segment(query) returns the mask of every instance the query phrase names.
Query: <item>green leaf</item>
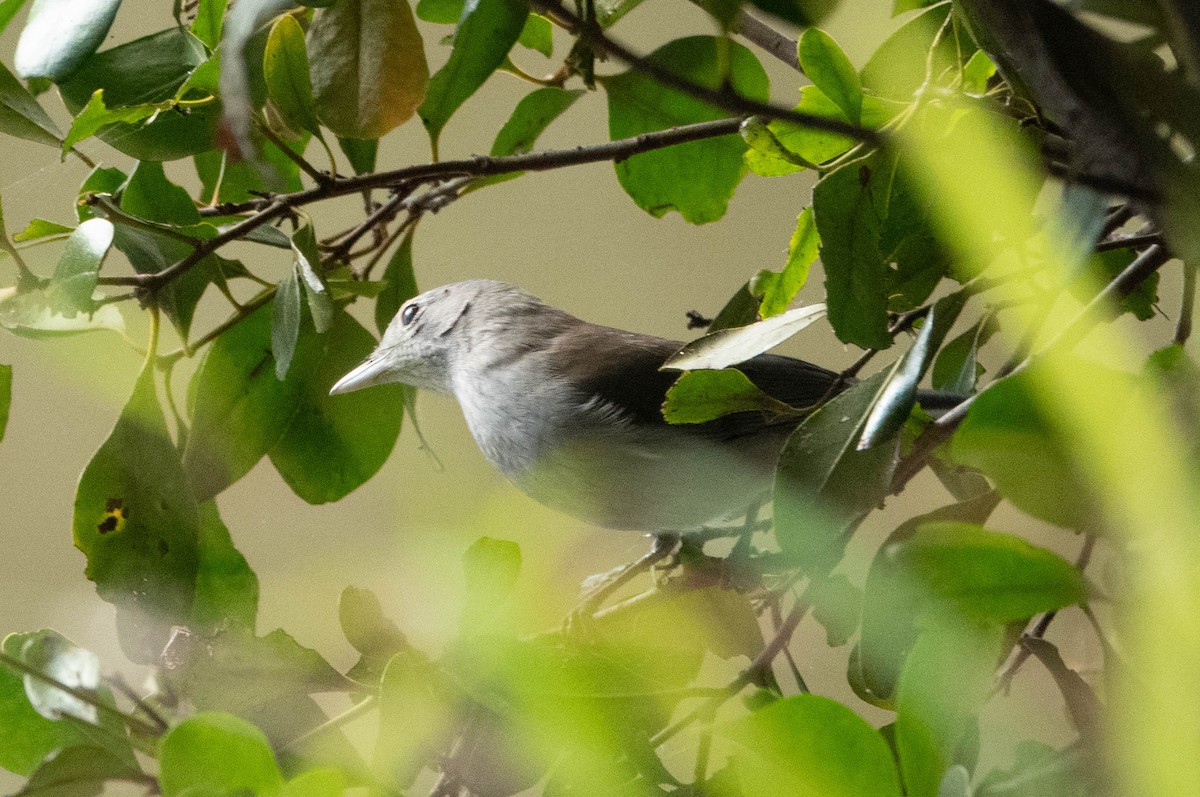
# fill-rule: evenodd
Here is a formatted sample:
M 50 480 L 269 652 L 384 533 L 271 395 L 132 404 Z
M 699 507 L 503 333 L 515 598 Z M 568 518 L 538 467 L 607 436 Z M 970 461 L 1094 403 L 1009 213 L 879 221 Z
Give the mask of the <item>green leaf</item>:
M 862 88 L 857 71 L 849 59 L 831 36 L 818 28 L 811 27 L 805 30 L 798 43 L 798 58 L 806 76 L 829 98 L 841 109 L 847 121 L 857 125 L 861 120 L 863 101 Z
M 1134 260 L 1135 252 L 1119 249 L 1095 253 L 1087 260 L 1085 269 L 1069 286 L 1072 294 L 1082 302 L 1090 301 L 1097 293 L 1098 288 L 1109 283 Z M 1127 295 L 1119 303 L 1120 310 L 1131 314 L 1139 320 L 1145 321 L 1155 317 L 1158 300 L 1159 273 L 1155 272 L 1144 279 Z
M 455 34 L 453 49 L 448 61 L 430 80 L 428 94 L 418 112 L 429 134 L 434 152 L 438 151 L 438 141 L 442 130 L 453 114 L 483 83 L 500 65 L 520 35 L 529 14 L 528 0 L 466 0 Z
M 733 764 L 745 797 L 767 797 L 771 795 L 871 795 L 875 797 L 901 797 L 900 782 L 891 753 L 884 738 L 864 720 L 845 706 L 831 699 L 811 694 L 804 694 L 778 700 L 748 716 L 718 728 L 720 733 L 737 743 Z
M 671 650 L 698 663 L 707 651 L 726 659 L 742 656 L 752 660 L 764 647 L 762 632 L 756 621 L 756 614 L 747 597 L 728 587 L 712 586 L 699 589 L 663 589 L 650 598 L 596 618 L 596 632 L 603 639 L 616 646 L 626 646 L 630 650 L 637 648 Z M 656 629 L 672 628 L 670 639 L 654 638 Z
M 328 289 L 318 271 L 321 266 L 321 259 L 311 221 L 300 225 L 289 239 L 294 258 L 295 271 L 303 288 L 312 316 L 315 328 L 318 333 L 323 333 L 329 329 L 333 316 L 334 308 Z
M 490 155 L 496 157 L 524 154 L 531 151 L 537 139 L 546 128 L 584 94 L 585 90 L 566 90 L 555 87 L 543 87 L 535 90 L 523 98 L 498 133 L 491 148 Z
M 123 649 L 130 658 L 141 663 L 157 661 L 172 626 L 186 623 L 192 605 L 198 561 L 197 545 L 198 523 L 196 506 L 185 483 L 183 471 L 155 393 L 152 367 L 144 369 L 115 427 L 84 470 L 76 494 L 72 525 L 75 544 L 87 557 L 86 577 L 96 583 L 98 596 L 118 607 L 118 625 Z
M 452 695 L 426 660 L 413 650 L 401 650 L 388 661 L 381 678 L 378 742 L 375 749 L 373 769 L 384 782 L 394 783 L 401 788 L 407 788 L 430 757 L 447 748 L 456 734 Z
M 643 210 L 658 218 L 675 209 L 689 222 L 698 224 L 716 221 L 724 215 L 729 200 L 743 174 L 742 156 L 747 147 L 740 138 L 729 136 L 688 143 L 632 156 L 614 166 L 622 187 Z M 727 113 L 669 88 L 633 70 L 603 80 L 608 97 L 609 133 L 613 141 L 675 126 L 724 118 Z M 769 88 L 767 76 L 751 51 L 732 43 L 727 54 L 720 40 L 705 36 L 694 36 L 671 41 L 648 56 L 651 62 L 689 80 L 711 88 L 719 88 L 727 78 L 729 89 L 747 98 L 766 101 Z
M 820 250 L 825 271 L 829 320 L 840 340 L 867 348 L 887 349 L 893 343 L 888 331 L 887 298 L 885 283 L 886 264 L 879 243 L 882 220 L 887 216 L 888 201 L 895 164 L 894 160 L 884 154 L 875 154 L 866 159 L 846 164 L 824 177 L 813 191 L 813 209 L 821 243 Z
M 0 364 L 0 442 L 3 441 L 10 413 L 12 393 L 12 365 Z
M 343 0 L 319 12 L 309 30 L 308 43 L 317 115 L 326 126 L 341 138 L 377 139 L 410 118 L 425 97 L 429 84 L 429 74 L 422 41 L 407 0 Z
M 942 347 L 935 361 L 931 374 L 931 378 L 934 388 L 961 395 L 965 395 L 974 392 L 977 380 L 983 369 L 978 362 L 978 351 L 987 343 L 998 328 L 993 315 L 987 314 L 977 323 Z
M 277 793 L 277 797 L 342 797 L 346 789 L 346 776 L 339 770 L 326 768 L 307 771 L 286 783 Z
M 296 411 L 307 376 L 298 356 L 289 371 L 286 382 L 276 378 L 271 345 L 272 312 L 269 306 L 254 312 L 218 338 L 206 355 L 195 375 L 195 399 L 191 413 L 191 429 L 183 454 L 184 470 L 193 493 L 201 501 L 213 497 L 246 474 L 282 437 Z
M 424 21 L 445 24 L 456 24 L 462 16 L 465 0 L 418 0 L 415 13 L 417 17 Z
M 683 374 L 667 391 L 662 410 L 663 417 L 671 424 L 687 424 L 704 423 L 732 413 L 754 411 L 786 417 L 798 414 L 789 405 L 766 394 L 751 382 L 742 372 L 735 369 L 690 371 Z
M 897 434 L 909 417 L 916 402 L 917 387 L 934 355 L 958 317 L 968 298 L 967 294 L 960 291 L 942 298 L 931 309 L 912 345 L 893 370 L 865 422 L 857 448 L 863 450 L 873 447 Z
M 904 662 L 921 629 L 934 627 L 948 629 L 976 626 L 1000 626 L 1085 601 L 1087 588 L 1079 572 L 1059 556 L 1015 536 L 984 529 L 973 523 L 921 518 L 915 525 L 907 523 L 878 551 L 866 581 L 858 665 L 863 686 L 877 699 L 886 700 L 892 695 Z
M 539 52 L 547 58 L 553 57 L 552 24 L 548 18 L 538 14 L 530 13 L 526 19 L 518 41 L 522 46 Z
M 1044 743 L 1027 739 L 1017 742 L 1013 755 L 1013 765 L 1007 769 L 993 769 L 978 782 L 975 797 L 1039 797 L 1050 794 L 1060 797 L 1086 797 L 1104 788 L 1104 784 L 1096 782 L 1102 775 L 1092 766 L 1087 753 L 1077 744 L 1062 750 L 1057 750 Z
M 103 89 L 104 106 L 114 109 L 167 102 L 174 99 L 186 80 L 207 58 L 204 45 L 185 31 L 174 27 L 92 55 L 69 79 L 59 84 L 59 91 L 68 110 L 75 116 L 85 108 L 98 89 Z M 98 137 L 120 151 L 138 160 L 163 161 L 176 159 L 212 149 L 216 146 L 216 132 L 222 116 L 222 103 L 214 101 L 190 108 L 188 113 L 171 112 L 161 113 L 148 123 L 110 125 L 97 132 Z
M 215 501 L 206 501 L 198 506 L 198 563 L 195 594 L 189 628 L 208 637 L 218 632 L 241 631 L 254 632 L 256 620 L 259 592 L 258 578 L 244 557 L 233 545 L 230 534 L 219 516 Z
M 896 459 L 896 445 L 882 445 L 866 451 L 855 450 L 865 416 L 883 387 L 886 372 L 881 372 L 842 393 L 807 417 L 789 438 L 781 453 L 775 481 L 774 512 L 777 539 L 784 553 L 811 573 L 827 573 L 841 558 L 845 542 L 845 530 L 863 514 L 877 505 L 887 493 Z
M 378 143 L 376 139 L 369 140 L 339 137 L 338 141 L 341 149 L 348 159 L 355 174 L 364 174 L 375 171 Z
M 201 224 L 202 219 L 195 205 L 187 191 L 167 179 L 161 163 L 149 161 L 137 163 L 121 194 L 120 207 L 127 213 L 152 222 L 182 227 Z
M 99 215 L 96 209 L 82 201 L 89 193 L 115 195 L 125 183 L 127 179 L 125 173 L 118 169 L 110 167 L 96 167 L 89 174 L 80 187 L 78 194 L 79 201 L 75 203 L 75 213 L 78 221 L 82 221 Z
M 0 297 L 0 326 L 22 337 L 41 339 L 104 329 L 121 332 L 125 329 L 123 319 L 116 305 L 101 306 L 92 313 L 73 313 L 69 316 L 59 312 L 50 306 L 48 297 L 41 289 L 13 294 L 7 297 Z
M 812 164 L 820 164 L 848 151 L 857 142 L 847 137 L 782 120 L 768 122 L 767 129 L 773 137 L 773 146 L 750 149 L 745 156 L 746 164 L 754 172 L 762 176 L 777 176 L 794 173 Z M 801 101 L 796 107 L 797 111 L 831 119 L 842 120 L 844 115 L 840 108 L 816 86 L 804 86 L 801 90 Z M 865 94 L 863 98 L 861 125 L 871 129 L 877 129 L 892 119 L 905 106 Z M 782 148 L 783 153 L 774 151 L 774 147 Z
M 751 289 L 753 285 L 754 278 L 744 285 L 728 300 L 708 327 L 710 333 L 750 325 L 758 321 L 759 299 Z
M 59 146 L 60 134 L 57 127 L 35 98 L 6 67 L 0 64 L 0 132 L 20 138 L 52 146 Z
M 282 437 L 268 450 L 272 463 L 295 493 L 309 503 L 324 503 L 339 500 L 369 480 L 386 461 L 398 437 L 403 416 L 405 386 L 392 385 L 331 397 L 328 392 L 334 382 L 367 356 L 376 344 L 369 332 L 343 310 L 335 313 L 328 333 L 311 342 L 311 359 L 320 358 L 315 366 L 306 364 L 288 377 L 297 381 L 298 398 L 295 411 Z M 301 349 L 305 345 L 302 331 Z
M 837 0 L 751 0 L 752 4 L 758 8 L 797 26 L 806 27 L 817 24 L 835 9 L 838 5 Z
M 186 792 L 197 794 L 229 793 L 243 791 L 253 794 L 273 794 L 282 786 L 283 780 L 266 737 L 258 728 L 234 716 L 213 712 L 202 712 L 182 721 L 164 736 L 159 745 L 160 774 L 159 781 L 164 797 L 176 797 Z
M 969 59 L 963 68 L 962 83 L 962 90 L 969 95 L 976 96 L 983 96 L 987 92 L 989 80 L 996 74 L 996 65 L 984 51 L 978 49 Z
M 34 0 L 16 48 L 13 61 L 17 72 L 23 78 L 45 77 L 59 82 L 80 68 L 102 43 L 110 28 L 120 5 L 120 0 Z
M 274 358 L 276 378 L 281 381 L 285 378 L 298 342 L 303 314 L 302 313 L 300 278 L 295 266 L 287 276 L 278 283 L 273 306 L 271 336 L 271 350 Z
M 950 452 L 954 461 L 976 468 L 992 479 L 1000 493 L 1023 511 L 1063 527 L 1074 528 L 1089 522 L 1096 510 L 1087 482 L 1074 463 L 1076 454 L 1072 447 L 1058 432 L 1053 418 L 1043 407 L 1039 393 L 1040 369 L 1036 366 L 990 387 L 973 402 L 965 420 L 952 438 Z M 1126 374 L 1082 361 L 1073 361 L 1057 365 L 1076 369 L 1089 384 L 1102 385 L 1116 398 L 1131 388 L 1130 377 Z
M 346 674 L 358 682 L 372 685 L 379 684 L 388 661 L 399 652 L 412 650 L 407 638 L 393 622 L 385 616 L 378 598 L 369 590 L 346 586 L 341 595 L 339 602 L 339 621 L 344 635 L 351 646 L 361 654 L 360 661 Z
M 663 363 L 662 370 L 680 370 L 721 369 L 744 362 L 774 347 L 803 330 L 825 315 L 825 305 L 816 304 L 793 309 L 776 316 L 741 327 L 722 329 L 708 334 L 687 344 Z
M 194 19 L 190 28 L 191 33 L 206 45 L 210 51 L 216 50 L 220 42 L 225 12 L 228 4 L 228 0 L 198 0 Z
M 98 271 L 113 241 L 114 229 L 112 222 L 102 219 L 94 218 L 81 223 L 68 239 L 66 247 L 60 258 L 50 282 L 46 289 L 46 295 L 51 308 L 69 317 L 79 312 L 92 312 L 96 307 L 93 297 L 97 285 Z
M 389 260 L 383 275 L 386 286 L 377 299 L 374 312 L 376 326 L 381 336 L 403 303 L 418 294 L 413 267 L 413 239 L 416 227 L 412 227 L 405 235 L 397 249 Z
M 780 173 L 789 173 L 806 168 L 818 168 L 815 164 L 785 147 L 769 124 L 762 117 L 753 116 L 744 120 L 739 130 L 740 134 L 750 149 L 747 153 L 747 159 L 754 152 L 767 162 L 780 161 L 788 165 L 788 171 L 780 170 Z M 773 173 L 765 176 L 775 176 Z
M 813 617 L 825 628 L 827 644 L 831 647 L 838 647 L 846 643 L 858 629 L 862 603 L 862 590 L 850 582 L 844 575 L 837 574 L 814 580 L 808 591 L 808 598 L 813 608 Z
M 74 228 L 43 219 L 35 218 L 29 222 L 25 229 L 13 236 L 13 242 L 25 242 L 50 237 L 69 235 Z
M 12 20 L 25 4 L 27 0 L 0 0 L 0 32 L 5 31 Z
M 935 49 L 933 45 L 950 12 L 950 4 L 939 3 L 909 20 L 884 41 L 874 52 L 861 72 L 862 86 L 879 96 L 908 102 L 924 83 L 928 68 L 936 86 L 938 77 L 946 75 L 957 77 L 960 58 L 969 58 L 976 48 L 969 37 L 942 35 Z
M 121 108 L 107 109 L 103 99 L 103 89 L 97 89 L 92 95 L 85 107 L 76 114 L 66 137 L 62 143 L 62 156 L 64 160 L 74 145 L 95 135 L 104 128 L 114 124 L 133 124 L 144 120 L 158 113 L 160 109 L 156 104 L 143 104 Z
M 100 683 L 100 665 L 98 657 L 93 653 L 77 646 L 56 631 L 46 630 L 30 635 L 22 645 L 20 657 L 25 664 L 62 685 L 95 695 Z M 97 707 L 55 686 L 26 674 L 23 676 L 25 691 L 30 703 L 37 713 L 49 720 L 71 717 L 92 724 L 97 723 Z
M 521 552 L 517 543 L 482 536 L 468 548 L 463 557 L 463 566 L 466 590 L 466 601 L 460 625 L 460 635 L 505 633 L 512 622 L 508 600 L 515 586 L 521 567 Z
M 203 186 L 200 196 L 202 202 L 209 203 L 214 200 L 213 193 L 217 190 L 216 202 L 242 202 L 268 191 L 268 186 L 258 166 L 252 161 L 232 157 L 220 149 L 195 154 L 194 159 L 197 173 Z M 266 164 L 280 180 L 284 191 L 295 192 L 302 188 L 298 165 L 277 147 L 269 142 L 263 141 L 259 156 L 262 163 Z M 269 230 L 281 237 L 286 237 L 274 228 L 262 227 L 246 237 L 256 241 L 254 236 Z
M 1001 648 L 1003 629 L 996 627 L 982 629 L 968 625 L 927 631 L 920 636 L 908 658 L 899 683 L 896 728 L 896 744 L 907 795 L 911 797 L 938 797 L 948 769 L 957 764 L 956 754 L 977 722 L 978 713 L 988 698 Z
M 790 239 L 787 263 L 781 273 L 762 271 L 753 282 L 752 293 L 761 296 L 759 313 L 764 319 L 778 315 L 786 311 L 807 280 L 811 266 L 818 256 L 819 239 L 811 208 L 806 208 L 798 217 L 795 231 Z
M 23 675 L 0 664 L 0 766 L 19 775 L 30 775 L 48 754 L 76 742 L 78 735 L 68 720 L 52 721 L 40 715 L 33 707 L 25 691 Z M 35 633 L 9 634 L 4 640 L 3 649 L 7 655 L 20 660 L 22 646 L 27 639 L 34 637 Z
M 131 762 L 104 748 L 85 744 L 62 749 L 57 755 L 41 764 L 15 796 L 22 795 L 42 797 L 94 797 L 105 792 L 107 785 L 114 781 L 130 783 L 145 787 L 150 778 Z
M 271 28 L 267 40 L 264 55 L 263 73 L 268 92 L 287 125 L 294 130 L 304 130 L 320 138 L 320 126 L 314 109 L 313 92 L 303 30 L 296 18 L 288 13 L 279 17 Z

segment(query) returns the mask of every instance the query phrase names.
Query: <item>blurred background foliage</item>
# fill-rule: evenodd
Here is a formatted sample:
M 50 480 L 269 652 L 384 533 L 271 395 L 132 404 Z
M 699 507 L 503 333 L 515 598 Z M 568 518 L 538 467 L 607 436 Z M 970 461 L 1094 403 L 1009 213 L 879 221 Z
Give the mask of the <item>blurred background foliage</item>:
M 0 686 L 0 760 L 10 792 L 88 795 L 122 784 L 174 793 L 339 794 L 349 788 L 394 793 L 998 795 L 1196 793 L 1200 728 L 1195 400 L 1200 374 L 1188 352 L 1195 290 L 1200 17 L 1186 0 L 867 2 L 816 0 L 558 3 L 554 0 L 258 1 L 2 0 L 6 61 L 0 72 L 3 206 L 0 385 L 1 472 L 10 509 Z M 327 387 L 363 357 L 398 306 L 421 288 L 476 275 L 512 280 L 587 319 L 684 340 L 697 325 L 727 332 L 687 347 L 663 413 L 670 423 L 694 423 L 736 411 L 794 414 L 735 371 L 741 359 L 776 345 L 862 380 L 806 417 L 781 454 L 771 511 L 695 536 L 612 605 L 562 626 L 586 576 L 641 553 L 643 539 L 589 528 L 536 506 L 485 470 L 450 402 L 416 400 L 397 386 L 331 399 Z M 914 404 L 918 383 L 963 396 L 957 407 L 933 418 Z

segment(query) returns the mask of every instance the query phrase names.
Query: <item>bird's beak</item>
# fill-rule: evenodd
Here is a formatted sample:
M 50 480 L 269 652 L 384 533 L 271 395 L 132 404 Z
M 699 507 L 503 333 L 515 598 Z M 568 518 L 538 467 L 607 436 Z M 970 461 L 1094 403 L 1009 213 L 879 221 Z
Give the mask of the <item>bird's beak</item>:
M 370 356 L 336 382 L 329 391 L 331 395 L 342 394 L 387 382 L 388 363 L 386 358 L 380 356 L 376 353 Z

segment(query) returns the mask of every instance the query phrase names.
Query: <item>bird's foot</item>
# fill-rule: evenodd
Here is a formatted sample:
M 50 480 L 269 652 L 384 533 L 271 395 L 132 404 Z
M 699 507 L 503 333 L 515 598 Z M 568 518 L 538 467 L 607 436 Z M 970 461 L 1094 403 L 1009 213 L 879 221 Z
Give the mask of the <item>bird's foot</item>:
M 564 623 L 564 632 L 577 634 L 590 628 L 596 613 L 608 598 L 639 575 L 647 571 L 674 551 L 680 540 L 680 534 L 672 532 L 655 533 L 653 546 L 649 552 L 633 562 L 601 575 L 593 587 L 590 579 L 584 584 L 590 587 L 582 599 L 568 615 Z

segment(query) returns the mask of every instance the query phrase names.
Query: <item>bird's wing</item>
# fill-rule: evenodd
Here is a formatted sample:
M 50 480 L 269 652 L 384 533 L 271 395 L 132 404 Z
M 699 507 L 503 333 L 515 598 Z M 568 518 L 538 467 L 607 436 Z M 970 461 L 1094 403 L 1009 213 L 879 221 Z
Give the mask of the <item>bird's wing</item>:
M 587 324 L 582 334 L 560 335 L 552 346 L 555 350 L 548 361 L 562 364 L 562 373 L 586 395 L 594 396 L 618 410 L 635 423 L 657 426 L 667 424 L 662 415 L 662 405 L 667 391 L 679 376 L 679 372 L 659 370 L 664 361 L 683 346 L 680 342 Z M 825 396 L 839 376 L 835 373 L 801 360 L 765 353 L 737 366 L 757 386 L 770 395 L 797 408 L 813 406 Z M 678 428 L 714 438 L 729 439 L 753 434 L 775 424 L 761 412 L 743 412 L 728 415 L 707 423 L 683 425 Z

